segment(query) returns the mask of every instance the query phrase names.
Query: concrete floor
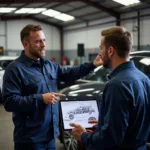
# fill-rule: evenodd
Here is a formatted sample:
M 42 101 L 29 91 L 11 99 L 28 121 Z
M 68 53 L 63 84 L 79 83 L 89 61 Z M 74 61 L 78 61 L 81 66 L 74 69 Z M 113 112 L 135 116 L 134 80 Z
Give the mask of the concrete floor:
M 4 106 L 0 104 L 0 150 L 14 150 L 13 141 L 13 127 L 12 118 L 12 114 L 5 111 L 3 107 Z M 57 139 L 57 150 L 64 150 L 63 146 Z

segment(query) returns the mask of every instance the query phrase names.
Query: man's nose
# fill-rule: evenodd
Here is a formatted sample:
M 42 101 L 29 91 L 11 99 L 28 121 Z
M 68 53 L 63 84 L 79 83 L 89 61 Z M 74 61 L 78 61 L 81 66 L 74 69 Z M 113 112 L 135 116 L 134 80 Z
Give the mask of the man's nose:
M 42 47 L 45 47 L 45 41 L 42 41 L 41 44 Z
M 101 53 L 97 54 L 101 57 Z

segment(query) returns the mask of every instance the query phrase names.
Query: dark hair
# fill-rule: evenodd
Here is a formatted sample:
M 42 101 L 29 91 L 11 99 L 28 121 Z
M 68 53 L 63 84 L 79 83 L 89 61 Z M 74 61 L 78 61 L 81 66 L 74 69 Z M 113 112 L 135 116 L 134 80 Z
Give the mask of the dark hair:
M 42 27 L 39 25 L 30 24 L 26 26 L 21 30 L 20 34 L 21 42 L 23 43 L 24 40 L 29 40 L 30 32 L 33 31 L 34 32 L 42 30 Z
M 104 44 L 107 50 L 110 46 L 111 46 L 115 48 L 118 55 L 118 56 L 123 58 L 124 57 L 128 57 L 130 52 L 132 48 L 132 34 L 123 27 L 119 26 L 115 26 L 117 27 L 113 27 L 109 29 L 103 30 L 101 33 L 102 36 L 104 36 Z

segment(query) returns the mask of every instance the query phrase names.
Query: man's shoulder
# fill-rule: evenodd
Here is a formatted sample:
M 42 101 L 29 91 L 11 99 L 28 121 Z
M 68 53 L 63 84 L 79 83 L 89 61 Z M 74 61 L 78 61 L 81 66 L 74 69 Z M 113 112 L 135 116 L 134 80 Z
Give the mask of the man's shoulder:
M 44 62 L 51 63 L 56 63 L 56 62 L 50 59 L 46 58 L 44 58 Z
M 21 60 L 20 62 L 19 57 L 17 58 L 10 63 L 8 65 L 6 69 L 7 70 L 12 70 L 22 65 Z
M 112 86 L 116 85 L 115 86 L 119 85 L 117 86 L 125 86 L 129 85 L 134 84 L 137 82 L 143 82 L 143 80 L 147 80 L 148 83 L 150 83 L 150 81 L 147 75 L 146 75 L 141 71 L 136 68 L 132 68 L 134 69 L 128 69 L 123 71 L 119 73 L 109 81 L 108 85 L 109 83 L 109 86 L 113 85 Z
M 45 57 L 44 62 L 45 65 L 53 66 L 57 67 L 55 66 L 59 66 L 59 64 L 47 58 L 46 59 Z

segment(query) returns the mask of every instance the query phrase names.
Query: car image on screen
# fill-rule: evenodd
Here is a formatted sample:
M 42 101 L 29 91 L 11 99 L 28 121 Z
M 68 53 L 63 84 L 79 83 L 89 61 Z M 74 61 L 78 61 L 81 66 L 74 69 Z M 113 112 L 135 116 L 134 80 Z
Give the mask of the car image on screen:
M 81 116 L 80 114 L 82 114 L 83 117 L 83 114 L 88 115 L 88 116 L 92 114 L 94 112 L 95 112 L 94 108 L 93 110 L 91 106 L 81 106 L 73 110 L 71 110 L 68 112 L 67 113 L 65 116 L 65 119 L 73 120 L 76 116 L 76 115 L 80 115 Z

